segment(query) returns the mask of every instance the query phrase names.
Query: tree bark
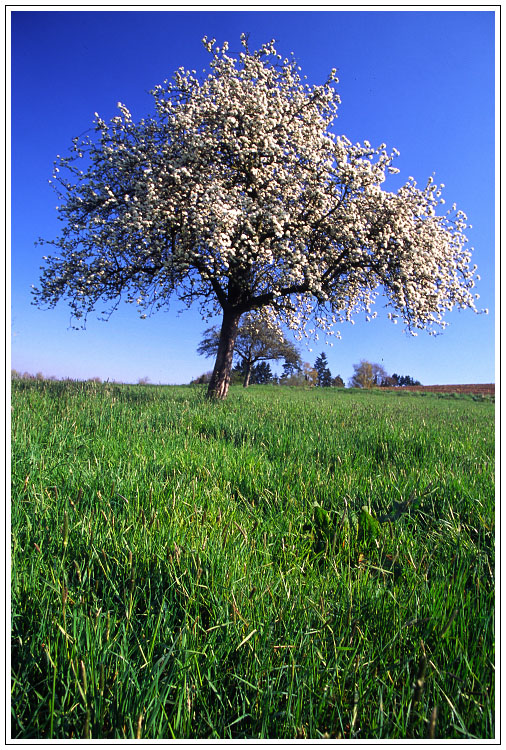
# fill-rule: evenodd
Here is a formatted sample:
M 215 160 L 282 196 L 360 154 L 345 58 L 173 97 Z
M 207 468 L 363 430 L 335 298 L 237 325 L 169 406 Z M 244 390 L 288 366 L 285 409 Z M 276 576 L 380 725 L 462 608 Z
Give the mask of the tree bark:
M 243 383 L 243 387 L 246 388 L 250 385 L 249 384 L 251 373 L 252 367 L 252 363 L 249 359 L 246 362 L 246 370 L 244 379 Z
M 235 342 L 239 325 L 241 314 L 234 311 L 224 311 L 217 354 L 212 376 L 208 386 L 207 397 L 211 399 L 222 400 L 226 398 L 229 387 L 232 367 Z

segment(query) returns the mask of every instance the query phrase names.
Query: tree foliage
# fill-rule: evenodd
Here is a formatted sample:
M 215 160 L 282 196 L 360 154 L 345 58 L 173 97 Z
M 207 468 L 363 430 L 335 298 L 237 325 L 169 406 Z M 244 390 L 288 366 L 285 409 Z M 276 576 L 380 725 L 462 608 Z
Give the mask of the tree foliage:
M 317 373 L 317 385 L 321 387 L 330 387 L 332 383 L 332 376 L 330 370 L 328 366 L 328 361 L 325 352 L 322 352 L 317 358 L 314 364 L 314 368 Z
M 256 364 L 252 369 L 251 378 L 251 384 L 265 384 L 271 382 L 273 379 L 273 374 L 269 363 L 265 361 L 261 361 Z
M 209 75 L 199 79 L 194 71 L 179 69 L 172 78 L 153 88 L 154 114 L 135 123 L 126 105 L 118 103 L 119 114 L 107 123 L 96 113 L 94 133 L 75 138 L 69 155 L 57 159 L 53 182 L 59 196 L 59 216 L 63 225 L 60 237 L 52 242 L 57 254 L 47 257 L 39 288 L 34 290 L 36 304 L 52 307 L 62 298 L 68 302 L 78 325 L 99 305 L 107 317 L 122 299 L 137 306 L 142 317 L 168 305 L 173 296 L 187 306 L 197 303 L 203 315 L 222 314 L 220 338 L 209 394 L 223 399 L 227 392 L 240 316 L 258 310 L 300 333 L 332 332 L 336 323 L 349 320 L 360 310 L 369 314 L 377 293 L 383 288 L 391 308 L 390 319 L 400 318 L 412 334 L 425 327 L 432 333 L 445 326 L 444 314 L 455 306 L 475 309 L 473 290 L 475 267 L 470 267 L 470 252 L 466 247 L 466 216 L 455 208 L 438 216 L 442 188 L 431 179 L 420 189 L 412 177 L 396 192 L 388 192 L 383 185 L 388 174 L 399 171 L 392 164 L 397 151 L 387 152 L 385 145 L 355 144 L 332 130 L 339 102 L 335 69 L 322 85 L 303 84 L 295 58 L 281 58 L 271 41 L 251 52 L 244 34 L 239 58 L 228 56 L 228 45 L 202 40 L 211 56 Z
M 380 386 L 388 376 L 383 366 L 366 360 L 361 360 L 359 364 L 353 365 L 354 369 L 354 373 L 349 383 L 350 387 L 367 388 L 371 388 L 375 386 Z
M 421 385 L 421 382 L 415 379 L 408 375 L 400 375 L 396 373 L 392 374 L 393 385 L 398 386 L 412 386 Z
M 395 373 L 391 375 L 388 374 L 383 366 L 379 364 L 369 362 L 366 360 L 362 360 L 359 364 L 354 364 L 354 374 L 349 382 L 350 387 L 368 388 L 375 387 L 392 387 L 408 385 L 421 385 L 420 382 L 408 376 L 401 376 Z
M 280 380 L 284 381 L 293 376 L 298 372 L 300 372 L 301 367 L 300 364 L 295 364 L 289 361 L 285 361 L 282 366 L 282 372 Z
M 303 363 L 301 372 L 303 379 L 303 383 L 310 386 L 316 386 L 318 381 L 318 374 L 314 368 L 308 363 Z

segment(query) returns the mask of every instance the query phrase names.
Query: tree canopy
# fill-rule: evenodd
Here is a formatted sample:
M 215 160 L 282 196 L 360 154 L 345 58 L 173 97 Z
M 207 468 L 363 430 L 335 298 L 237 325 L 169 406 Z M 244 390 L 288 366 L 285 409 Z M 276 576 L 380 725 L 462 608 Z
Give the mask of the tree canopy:
M 53 181 L 60 200 L 58 211 L 63 225 L 54 256 L 46 257 L 40 287 L 34 290 L 35 304 L 53 306 L 61 299 L 66 299 L 79 325 L 100 305 L 107 317 L 122 300 L 136 305 L 143 317 L 167 305 L 174 296 L 187 306 L 198 304 L 203 316 L 222 314 L 221 338 L 208 394 L 218 398 L 226 397 L 239 321 L 245 313 L 259 310 L 298 333 L 333 332 L 337 322 L 351 320 L 358 311 L 370 312 L 376 296 L 382 288 L 391 307 L 390 319 L 400 318 L 414 335 L 421 328 L 434 332 L 445 326 L 444 314 L 455 306 L 475 309 L 473 289 L 475 272 L 465 234 L 467 217 L 454 206 L 446 214 L 437 214 L 443 188 L 431 179 L 420 189 L 412 177 L 396 192 L 388 192 L 383 185 L 398 152 L 388 152 L 385 145 L 355 144 L 332 130 L 339 102 L 335 69 L 321 86 L 303 83 L 295 59 L 280 56 L 271 40 L 256 51 L 250 50 L 244 34 L 239 58 L 229 56 L 227 42 L 219 48 L 214 40 L 202 40 L 211 57 L 208 76 L 180 68 L 172 78 L 153 88 L 154 114 L 135 123 L 125 104 L 118 103 L 119 114 L 107 123 L 96 113 L 94 132 L 74 139 L 69 155 L 57 159 Z

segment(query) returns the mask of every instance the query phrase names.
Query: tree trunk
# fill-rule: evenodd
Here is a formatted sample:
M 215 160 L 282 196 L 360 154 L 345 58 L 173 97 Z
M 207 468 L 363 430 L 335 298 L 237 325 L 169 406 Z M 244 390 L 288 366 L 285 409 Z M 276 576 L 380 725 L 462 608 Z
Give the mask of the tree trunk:
M 224 311 L 216 360 L 212 376 L 209 385 L 207 393 L 207 398 L 221 400 L 226 398 L 228 392 L 230 381 L 233 359 L 234 348 L 240 319 L 240 314 Z
M 245 364 L 246 368 L 245 377 L 244 376 L 243 387 L 246 388 L 250 385 L 249 384 L 252 367 L 252 362 L 248 359 Z

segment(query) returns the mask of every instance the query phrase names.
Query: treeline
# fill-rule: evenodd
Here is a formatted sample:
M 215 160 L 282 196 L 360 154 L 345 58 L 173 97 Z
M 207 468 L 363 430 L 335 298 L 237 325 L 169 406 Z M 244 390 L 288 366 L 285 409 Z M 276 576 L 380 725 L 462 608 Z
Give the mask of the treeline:
M 286 362 L 282 365 L 282 374 L 273 373 L 269 362 L 264 361 L 254 364 L 250 369 L 247 385 L 273 384 L 295 386 L 323 386 L 344 387 L 345 383 L 339 375 L 332 377 L 326 360 L 319 362 L 321 354 L 314 365 L 304 362 L 297 364 Z M 231 384 L 244 384 L 247 376 L 247 364 L 240 362 L 233 368 L 231 375 Z M 208 384 L 212 376 L 212 371 L 208 371 L 191 381 L 192 384 Z
M 252 384 L 274 384 L 296 386 L 304 385 L 316 387 L 346 387 L 343 378 L 338 374 L 334 376 L 330 370 L 326 354 L 322 352 L 316 359 L 313 365 L 302 361 L 301 355 L 295 344 L 287 339 L 279 327 L 268 318 L 253 314 L 247 314 L 237 331 L 234 352 L 234 366 L 231 373 L 231 384 L 242 383 L 245 388 Z M 365 388 L 380 387 L 393 387 L 422 384 L 408 375 L 388 374 L 382 366 L 362 359 L 359 364 L 354 365 L 354 374 L 348 383 L 349 387 Z M 220 330 L 215 326 L 206 330 L 197 349 L 199 355 L 216 358 L 220 340 Z M 191 384 L 209 384 L 213 376 L 213 371 L 208 371 L 191 381 Z M 282 362 L 282 372 L 279 376 L 272 372 L 270 361 Z
M 322 352 L 316 359 L 313 365 L 307 363 L 288 361 L 283 362 L 281 375 L 273 373 L 269 362 L 264 361 L 254 364 L 249 370 L 248 385 L 272 384 L 293 386 L 332 387 L 345 388 L 345 383 L 342 377 L 338 374 L 334 376 L 331 372 L 326 354 Z M 408 375 L 388 374 L 383 366 L 366 360 L 361 360 L 359 364 L 353 365 L 354 373 L 348 382 L 348 387 L 353 388 L 398 387 L 422 384 Z M 244 384 L 248 369 L 248 364 L 241 361 L 232 369 L 231 384 Z M 208 384 L 212 376 L 212 371 L 208 371 L 191 381 L 191 384 Z
M 25 372 L 21 372 L 15 369 L 11 369 L 11 380 L 42 381 L 65 382 L 79 382 L 98 383 L 102 383 L 102 379 L 97 376 L 83 379 L 67 377 L 60 378 L 53 375 L 48 376 L 43 374 L 42 372 L 37 372 L 35 375 L 26 371 Z M 122 384 L 114 380 L 111 380 L 110 383 Z
M 353 365 L 354 369 L 354 373 L 349 382 L 350 387 L 368 388 L 379 387 L 397 387 L 421 385 L 420 381 L 416 380 L 408 375 L 400 375 L 396 373 L 389 375 L 386 371 L 383 366 L 376 363 L 372 363 L 366 360 L 361 360 L 359 364 Z
M 21 372 L 15 369 L 11 369 L 11 380 L 36 380 L 40 381 L 45 380 L 49 380 L 53 381 L 58 380 L 55 376 L 46 376 L 41 372 L 37 372 L 35 375 L 26 371 L 21 373 Z M 68 377 L 67 380 L 71 380 Z
M 246 377 L 249 385 L 276 384 L 276 385 L 345 388 L 345 382 L 340 375 L 333 376 L 330 370 L 326 354 L 322 352 L 312 365 L 306 362 L 297 363 L 284 361 L 280 375 L 273 373 L 269 361 L 260 361 L 250 367 L 244 362 L 240 362 L 232 369 L 231 384 L 244 384 Z M 353 388 L 396 387 L 421 385 L 420 381 L 413 379 L 410 375 L 387 374 L 382 366 L 362 359 L 359 364 L 354 365 L 354 374 L 348 383 L 348 387 Z M 75 378 L 58 378 L 54 376 L 45 376 L 41 371 L 34 374 L 13 369 L 11 375 L 12 380 L 75 382 Z M 193 379 L 190 384 L 209 384 L 213 371 L 208 371 Z M 91 377 L 78 382 L 102 383 L 101 377 Z M 151 380 L 147 377 L 142 377 L 137 381 L 137 385 L 147 385 Z M 112 384 L 122 384 L 115 380 L 108 382 Z
M 37 372 L 35 375 L 26 371 L 21 373 L 21 372 L 15 369 L 11 369 L 11 380 L 43 381 L 64 382 L 74 382 L 95 383 L 99 384 L 103 382 L 102 378 L 98 376 L 83 378 L 73 378 L 69 377 L 59 378 L 53 375 L 49 376 L 44 375 L 42 372 Z M 146 385 L 150 383 L 150 378 L 146 376 L 138 379 L 137 384 L 140 385 Z M 105 382 L 110 384 L 119 385 L 131 384 L 113 379 L 108 378 Z

